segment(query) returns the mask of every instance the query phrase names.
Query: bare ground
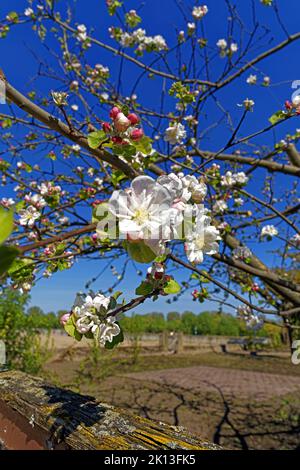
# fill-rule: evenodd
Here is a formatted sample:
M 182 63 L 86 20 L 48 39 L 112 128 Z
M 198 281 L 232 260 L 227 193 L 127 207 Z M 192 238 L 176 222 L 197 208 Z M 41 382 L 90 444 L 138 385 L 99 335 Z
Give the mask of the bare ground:
M 187 353 L 179 355 L 128 352 L 91 351 L 88 355 L 86 350 L 74 353 L 73 349 L 61 352 L 47 366 L 45 374 L 57 383 L 81 392 L 90 394 L 102 401 L 126 408 L 132 412 L 153 419 L 184 426 L 194 433 L 228 448 L 235 449 L 300 449 L 300 366 L 294 366 L 286 353 L 259 353 L 257 357 L 242 353 L 227 354 L 215 353 Z

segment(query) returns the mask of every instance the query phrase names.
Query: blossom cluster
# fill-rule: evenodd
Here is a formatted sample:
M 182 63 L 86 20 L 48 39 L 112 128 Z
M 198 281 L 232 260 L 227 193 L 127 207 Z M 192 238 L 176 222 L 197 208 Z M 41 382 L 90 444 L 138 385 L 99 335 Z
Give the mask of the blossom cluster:
M 257 75 L 253 74 L 250 74 L 246 80 L 246 83 L 250 85 L 256 85 L 257 83 Z M 262 84 L 265 86 L 269 86 L 271 81 L 270 77 L 268 76 L 264 76 Z
M 119 335 L 121 331 L 115 317 L 110 314 L 116 301 L 112 298 L 106 297 L 100 293 L 96 294 L 91 293 L 90 295 L 86 296 L 84 301 L 80 296 L 71 312 L 71 313 L 61 316 L 61 322 L 68 333 L 70 331 L 68 327 L 73 325 L 78 333 L 81 335 L 87 335 L 87 337 L 93 337 L 101 346 L 105 346 L 107 341 L 111 343 L 114 337 Z
M 165 271 L 165 267 L 163 263 L 154 262 L 148 269 L 147 272 L 146 283 L 148 283 L 152 290 L 153 291 L 157 292 L 162 295 L 165 295 L 164 288 L 164 287 L 172 278 L 171 276 L 166 274 Z
M 194 6 L 192 13 L 192 15 L 195 20 L 199 20 L 203 18 L 208 12 L 208 7 L 205 5 L 201 6 Z
M 262 328 L 264 324 L 264 319 L 262 315 L 258 315 L 254 314 L 251 308 L 247 305 L 241 305 L 237 307 L 237 317 L 241 320 L 245 322 L 248 329 L 255 331 L 256 331 Z
M 171 122 L 169 126 L 165 131 L 165 133 L 164 140 L 172 145 L 177 145 L 183 143 L 183 142 L 187 135 L 185 128 L 181 123 L 177 122 Z
M 278 235 L 278 231 L 274 225 L 267 225 L 263 227 L 262 228 L 261 233 L 261 237 L 267 237 L 267 240 L 271 240 L 273 237 Z
M 244 172 L 232 173 L 231 171 L 227 171 L 226 174 L 221 177 L 221 186 L 226 187 L 231 187 L 235 185 L 244 185 L 248 182 L 249 178 L 246 176 Z
M 130 139 L 133 141 L 138 141 L 144 136 L 143 129 L 135 127 L 140 123 L 139 117 L 134 113 L 125 114 L 116 106 L 110 110 L 110 117 L 113 123 L 104 122 L 102 126 L 103 130 L 111 139 L 113 143 L 120 145 L 125 145 L 130 143 L 128 139 Z
M 121 235 L 125 236 L 130 243 L 137 243 L 142 242 L 157 256 L 165 254 L 167 249 L 166 245 L 168 241 L 176 239 L 185 239 L 185 249 L 189 260 L 194 263 L 202 263 L 204 254 L 215 254 L 218 250 L 219 231 L 211 223 L 211 219 L 207 214 L 207 210 L 200 204 L 205 198 L 207 189 L 205 184 L 192 175 L 176 174 L 173 173 L 159 177 L 156 181 L 148 176 L 141 176 L 134 178 L 129 189 L 114 191 L 109 202 L 109 211 L 119 222 L 119 230 Z
M 129 32 L 125 32 L 120 28 L 112 27 L 108 29 L 111 37 L 119 42 L 121 46 L 126 47 L 136 47 L 135 51 L 137 55 L 141 55 L 145 52 L 160 51 L 167 50 L 168 47 L 165 40 L 162 35 L 148 36 L 146 34 L 146 30 L 139 28 L 130 33 Z
M 216 44 L 219 50 L 220 57 L 223 58 L 227 56 L 230 57 L 235 53 L 238 51 L 238 47 L 237 43 L 232 42 L 228 44 L 227 40 L 223 39 L 219 39 Z

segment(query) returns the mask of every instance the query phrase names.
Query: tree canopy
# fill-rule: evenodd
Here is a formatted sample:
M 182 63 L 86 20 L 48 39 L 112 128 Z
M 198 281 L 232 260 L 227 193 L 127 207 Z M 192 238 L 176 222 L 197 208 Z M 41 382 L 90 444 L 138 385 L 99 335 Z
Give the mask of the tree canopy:
M 300 287 L 295 274 L 299 269 L 300 230 L 299 225 L 299 195 L 300 157 L 296 147 L 300 136 L 297 118 L 300 113 L 300 93 L 289 90 L 284 101 L 277 100 L 261 114 L 256 95 L 262 100 L 277 88 L 272 76 L 288 59 L 284 52 L 300 39 L 300 32 L 287 30 L 278 2 L 270 0 L 246 0 L 242 16 L 234 1 L 223 1 L 223 27 L 213 27 L 219 9 L 214 2 L 191 5 L 186 1 L 168 0 L 160 4 L 161 13 L 167 16 L 169 8 L 177 7 L 176 24 L 157 31 L 154 14 L 138 1 L 132 10 L 123 1 L 109 0 L 89 14 L 94 23 L 85 24 L 65 2 L 42 0 L 24 2 L 24 9 L 5 12 L 1 22 L 0 36 L 4 42 L 20 28 L 26 34 L 35 34 L 35 41 L 29 46 L 37 51 L 37 70 L 30 91 L 14 87 L 14 77 L 6 77 L 4 57 L 1 77 L 6 103 L 1 112 L 1 144 L 0 175 L 5 196 L 0 199 L 0 274 L 3 285 L 28 292 L 40 279 L 71 268 L 77 259 L 87 258 L 117 271 L 116 281 L 107 292 L 88 292 L 78 295 L 74 304 L 61 318 L 67 332 L 78 340 L 85 336 L 111 348 L 124 339 L 119 316 L 150 299 L 167 296 L 174 301 L 187 294 L 200 303 L 208 299 L 225 308 L 234 309 L 250 328 L 257 329 L 275 315 L 291 330 L 298 331 L 297 321 L 300 313 Z M 116 289 L 131 264 L 144 278 L 129 297 Z M 276 18 L 276 36 L 259 18 Z M 98 27 L 101 16 L 109 22 L 108 31 Z M 178 278 L 178 270 L 186 276 L 184 281 Z M 272 70 L 265 66 L 272 56 Z

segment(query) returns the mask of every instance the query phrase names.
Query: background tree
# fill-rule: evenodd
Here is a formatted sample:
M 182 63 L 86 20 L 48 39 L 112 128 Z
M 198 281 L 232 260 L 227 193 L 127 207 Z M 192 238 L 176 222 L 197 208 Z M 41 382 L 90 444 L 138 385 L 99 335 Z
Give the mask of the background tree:
M 18 27 L 34 31 L 41 42 L 45 57 L 39 62 L 33 89 L 26 94 L 12 87 L 13 77 L 3 76 L 8 104 L 1 116 L 3 158 L 0 162 L 1 180 L 8 193 L 2 199 L 2 218 L 11 218 L 9 208 L 14 207 L 15 225 L 6 247 L 1 247 L 1 262 L 7 274 L 2 281 L 27 290 L 42 276 L 50 276 L 61 270 L 70 269 L 77 258 L 99 260 L 116 271 L 116 283 L 108 290 L 109 295 L 126 276 L 127 267 L 138 262 L 162 262 L 135 291 L 138 296 L 112 309 L 105 320 L 136 307 L 150 298 L 168 294 L 175 302 L 184 292 L 193 292 L 194 301 L 210 300 L 239 312 L 250 326 L 260 324 L 267 316 L 277 315 L 292 334 L 300 311 L 300 284 L 288 274 L 298 269 L 300 236 L 299 221 L 299 194 L 300 157 L 296 147 L 300 134 L 296 120 L 300 110 L 300 100 L 298 91 L 269 106 L 262 106 L 269 91 L 276 92 L 271 73 L 266 74 L 268 59 L 273 58 L 273 72 L 284 71 L 287 58 L 283 53 L 300 39 L 300 32 L 289 31 L 285 24 L 287 11 L 282 15 L 280 1 L 249 0 L 241 17 L 236 3 L 226 0 L 216 9 L 215 4 L 190 6 L 189 2 L 167 1 L 159 6 L 166 13 L 173 5 L 179 10 L 178 24 L 172 30 L 166 26 L 163 36 L 152 26 L 149 34 L 144 28 L 143 8 L 128 10 L 124 2 L 108 0 L 104 9 L 111 18 L 108 34 L 83 24 L 74 11 L 59 2 L 44 0 L 37 5 L 29 1 L 24 10 L 7 12 L 1 23 L 1 36 L 4 40 Z M 170 251 L 162 256 L 143 241 L 139 245 L 108 237 L 97 212 L 101 204 L 117 200 L 115 191 L 126 187 L 142 173 L 160 181 L 154 188 L 170 186 L 170 173 L 189 189 L 189 203 L 204 203 L 210 217 L 201 247 L 196 237 L 186 240 L 186 258 L 181 239 L 168 244 Z M 270 24 L 276 23 L 276 36 L 258 20 L 268 9 Z M 160 268 L 186 277 L 180 286 L 168 273 L 159 281 Z M 83 329 L 78 333 L 73 315 L 68 321 L 68 331 L 80 340 Z M 218 32 L 215 25 L 216 16 L 229 21 Z M 243 83 L 245 94 L 237 93 L 237 83 Z M 1 244 L 9 235 L 3 232 Z M 120 327 L 112 326 L 116 335 Z M 100 17 L 99 8 L 93 18 Z M 100 52 L 104 64 L 98 62 Z M 88 280 L 88 287 L 96 280 Z

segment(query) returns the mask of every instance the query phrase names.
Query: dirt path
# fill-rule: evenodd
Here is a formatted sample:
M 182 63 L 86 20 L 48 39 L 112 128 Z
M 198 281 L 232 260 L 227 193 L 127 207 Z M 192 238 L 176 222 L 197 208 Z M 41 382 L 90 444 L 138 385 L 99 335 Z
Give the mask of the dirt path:
M 193 367 L 134 373 L 126 374 L 126 376 L 135 379 L 169 385 L 177 386 L 183 389 L 206 392 L 220 391 L 226 396 L 230 395 L 241 398 L 251 398 L 257 400 L 264 400 L 272 397 L 285 395 L 296 392 L 300 393 L 300 377 L 295 376 L 281 375 L 259 372 L 217 368 L 204 366 Z

